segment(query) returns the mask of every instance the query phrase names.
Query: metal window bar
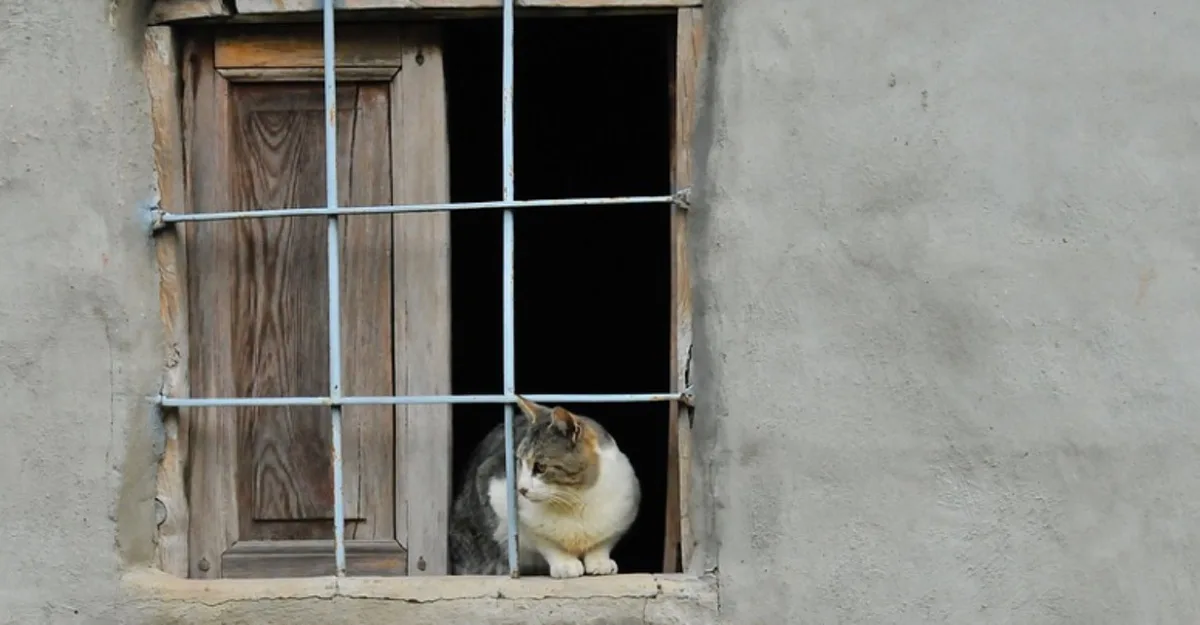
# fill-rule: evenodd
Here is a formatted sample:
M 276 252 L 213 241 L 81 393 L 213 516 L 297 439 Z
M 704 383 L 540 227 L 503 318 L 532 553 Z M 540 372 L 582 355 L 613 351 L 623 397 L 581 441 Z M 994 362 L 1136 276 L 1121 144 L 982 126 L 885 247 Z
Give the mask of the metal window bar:
M 503 201 L 510 202 L 515 200 L 514 136 L 514 6 L 515 0 L 503 0 L 502 103 Z M 503 287 L 503 384 L 505 394 L 515 394 L 514 312 L 514 216 L 511 208 L 504 208 L 502 217 L 503 257 L 502 271 Z M 518 513 L 515 474 L 514 405 L 506 402 L 504 407 L 505 469 L 506 481 L 507 541 L 509 568 L 511 577 L 519 577 L 518 538 Z
M 503 0 L 503 64 L 502 85 L 503 201 L 485 202 L 339 207 L 336 154 L 336 100 L 334 0 L 323 0 L 324 95 L 326 112 L 325 147 L 327 196 L 325 207 L 182 214 L 168 212 L 159 207 L 152 211 L 152 233 L 175 223 L 310 216 L 325 216 L 328 220 L 327 236 L 329 320 L 329 395 L 318 397 L 178 398 L 158 396 L 155 403 L 164 407 L 330 406 L 333 450 L 335 556 L 337 577 L 346 576 L 345 521 L 342 445 L 342 407 L 349 405 L 398 405 L 503 403 L 504 411 L 506 483 L 508 510 L 508 557 L 511 576 L 519 577 L 516 508 L 514 441 L 515 365 L 514 313 L 514 209 L 526 207 L 565 207 L 671 203 L 686 208 L 689 200 L 686 188 L 673 195 L 515 201 L 513 131 L 513 64 L 514 0 Z M 341 387 L 339 215 L 412 213 L 472 209 L 503 209 L 503 395 L 362 396 L 342 397 Z M 675 401 L 692 404 L 691 388 L 675 393 L 627 394 L 528 394 L 528 398 L 537 402 L 624 403 Z
M 325 0 L 323 4 L 323 30 L 325 121 L 326 206 L 332 210 L 338 207 L 338 188 L 336 150 L 336 90 L 334 14 L 334 0 Z M 341 398 L 340 273 L 338 216 L 334 214 L 328 217 L 327 239 L 328 243 L 329 335 L 329 396 L 333 401 Z M 331 403 L 332 451 L 333 477 L 335 494 L 334 511 L 335 559 L 337 577 L 344 577 L 346 570 L 342 441 L 342 410 L 340 405 Z

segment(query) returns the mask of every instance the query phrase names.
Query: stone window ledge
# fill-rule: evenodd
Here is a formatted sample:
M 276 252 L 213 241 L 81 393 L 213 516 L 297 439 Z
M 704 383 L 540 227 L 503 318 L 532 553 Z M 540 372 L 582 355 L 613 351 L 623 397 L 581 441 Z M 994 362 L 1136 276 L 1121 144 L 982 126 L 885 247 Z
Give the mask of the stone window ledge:
M 250 622 L 259 625 L 331 625 L 343 623 L 406 623 L 415 625 L 468 622 L 473 625 L 526 625 L 532 623 L 616 625 L 715 625 L 718 621 L 716 578 L 684 575 L 624 575 L 557 580 L 547 578 L 467 577 L 320 578 L 232 580 L 184 580 L 154 569 L 129 570 L 122 576 L 123 598 L 117 609 L 121 617 L 115 622 L 168 624 L 225 625 Z
M 132 595 L 163 601 L 189 601 L 203 603 L 219 603 L 273 599 L 333 598 L 338 597 L 397 600 L 417 603 L 458 599 L 492 598 L 496 599 L 589 598 L 665 598 L 694 599 L 703 603 L 716 600 L 715 579 L 682 574 L 666 575 L 634 574 L 559 580 L 543 577 L 515 579 L 500 576 L 350 577 L 340 580 L 334 577 L 278 579 L 237 579 L 201 580 L 181 579 L 153 569 L 128 571 L 123 577 L 124 586 Z

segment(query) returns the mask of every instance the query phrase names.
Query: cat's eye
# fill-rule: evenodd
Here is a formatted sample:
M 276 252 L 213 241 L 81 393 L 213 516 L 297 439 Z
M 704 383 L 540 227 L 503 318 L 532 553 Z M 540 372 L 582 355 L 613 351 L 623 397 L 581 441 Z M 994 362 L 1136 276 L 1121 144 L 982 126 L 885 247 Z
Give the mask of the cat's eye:
M 540 462 L 535 462 L 532 467 L 532 474 L 535 476 L 545 472 L 545 465 Z

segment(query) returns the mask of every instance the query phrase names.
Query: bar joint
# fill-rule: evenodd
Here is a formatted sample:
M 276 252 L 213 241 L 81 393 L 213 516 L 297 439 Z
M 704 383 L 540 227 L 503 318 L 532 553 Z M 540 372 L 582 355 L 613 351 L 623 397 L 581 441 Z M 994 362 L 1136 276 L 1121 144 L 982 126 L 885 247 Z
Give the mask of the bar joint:
M 685 211 L 689 211 L 691 208 L 691 187 L 686 187 L 679 190 L 673 194 L 671 201 L 673 205 Z

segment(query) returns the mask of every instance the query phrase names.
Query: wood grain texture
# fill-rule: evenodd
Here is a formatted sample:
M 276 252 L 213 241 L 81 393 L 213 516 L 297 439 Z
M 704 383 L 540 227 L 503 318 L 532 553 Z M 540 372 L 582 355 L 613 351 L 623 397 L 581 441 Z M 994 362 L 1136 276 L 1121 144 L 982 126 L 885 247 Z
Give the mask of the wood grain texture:
M 669 573 L 678 572 L 680 568 L 680 539 L 681 511 L 679 495 L 678 429 L 680 404 L 673 402 L 668 407 L 668 438 L 666 452 L 666 504 L 662 570 Z M 675 208 L 672 206 L 668 232 L 668 241 L 671 258 L 670 263 L 671 287 L 670 310 L 669 389 L 675 392 L 678 387 L 677 332 L 678 323 L 677 312 L 677 291 L 676 266 L 674 258 L 677 234 L 675 228 Z M 670 56 L 668 94 L 671 123 L 671 136 L 668 148 L 672 190 L 676 191 L 676 169 L 675 122 L 678 111 L 677 76 L 676 58 L 678 54 L 677 32 L 669 38 Z M 676 30 L 678 31 L 678 16 L 677 12 Z
M 327 219 L 287 218 L 204 224 L 189 231 L 200 244 L 189 274 L 193 317 L 200 316 L 192 325 L 193 394 L 208 396 L 325 395 L 328 391 L 328 307 L 326 243 Z M 333 498 L 329 411 L 319 407 L 247 407 L 212 411 L 197 422 L 190 491 L 206 504 L 202 512 L 193 512 L 191 573 L 193 577 L 271 576 L 279 561 L 287 560 L 289 575 L 299 566 L 333 566 L 312 555 L 305 540 L 331 538 Z M 197 210 L 242 210 L 324 204 L 324 104 L 321 83 L 272 81 L 271 73 L 296 70 L 283 58 L 260 70 L 262 81 L 227 82 L 215 69 L 215 44 L 197 39 L 188 69 L 191 96 L 185 117 Z M 343 391 L 356 395 L 391 395 L 393 387 L 391 216 L 385 215 L 341 216 Z M 388 540 L 392 552 L 404 553 L 395 533 L 395 415 L 387 405 L 346 407 L 343 431 L 347 539 Z M 338 169 L 340 203 L 389 204 L 392 196 L 391 129 L 392 86 L 387 82 L 342 84 L 338 93 Z M 274 555 L 257 567 L 241 552 L 222 557 L 234 542 L 270 538 Z
M 268 541 L 239 541 L 222 555 L 222 569 L 226 578 L 269 578 L 331 576 L 336 574 L 334 544 L 329 540 L 308 540 L 283 543 Z M 347 574 L 354 576 L 400 576 L 406 573 L 406 555 L 404 549 L 392 539 L 371 541 L 348 541 L 346 545 Z
M 392 308 L 392 219 L 390 215 L 340 216 L 342 280 L 341 301 L 344 395 L 378 396 L 392 394 L 394 382 Z M 344 467 L 357 467 L 356 473 L 344 472 L 347 515 L 355 514 L 362 519 L 347 527 L 347 539 L 396 539 L 394 517 L 396 439 L 394 407 L 388 406 L 348 406 L 343 408 L 343 447 Z M 390 136 L 391 92 L 386 82 L 357 85 L 351 114 L 343 110 L 339 120 L 339 173 L 339 202 L 348 205 L 386 205 L 392 202 L 392 169 Z
M 326 223 L 320 219 L 286 218 L 236 221 L 236 240 L 230 243 L 234 254 L 234 313 L 230 330 L 234 353 L 232 375 L 237 396 L 314 396 L 328 393 L 328 298 L 326 288 Z M 294 526 L 277 533 L 264 521 L 331 520 L 333 504 L 329 410 L 321 406 L 237 408 L 240 539 L 263 538 L 333 538 L 330 523 L 312 523 L 299 535 Z M 324 197 L 323 137 L 324 133 L 323 94 L 304 86 L 239 84 L 230 89 L 233 128 L 230 134 L 232 209 L 241 211 L 319 205 Z M 353 95 L 353 86 L 338 89 L 338 108 L 344 111 Z
M 323 82 L 324 72 L 323 68 L 317 67 L 289 68 L 232 68 L 218 69 L 218 73 L 229 82 Z M 337 82 L 389 82 L 396 77 L 400 67 L 385 66 L 381 67 L 340 68 L 334 69 Z
M 321 11 L 322 7 L 322 0 L 237 0 L 238 13 L 248 15 L 278 13 Z M 415 9 L 431 7 L 442 8 L 443 0 L 343 0 L 337 6 L 337 10 L 408 9 Z M 468 4 L 472 7 L 480 6 L 489 0 L 457 0 L 456 3 Z
M 238 68 L 323 68 L 323 51 L 322 28 L 320 24 L 277 25 L 249 26 L 222 32 L 216 40 L 216 65 L 217 69 Z M 388 67 L 400 68 L 402 47 L 398 28 L 381 28 L 366 24 L 343 24 L 336 29 L 335 65 L 340 68 Z
M 168 211 L 186 212 L 179 65 L 177 45 L 170 27 L 153 26 L 146 29 L 143 42 L 143 69 L 148 89 L 154 137 L 153 148 L 160 205 Z M 162 506 L 163 516 L 159 522 L 156 544 L 156 564 L 164 571 L 180 577 L 188 576 L 188 554 L 187 547 L 189 515 L 184 476 L 187 430 L 179 409 L 165 408 L 161 411 L 165 437 L 157 477 L 157 501 Z M 173 227 L 159 233 L 155 240 L 159 287 L 160 320 L 163 326 L 164 374 L 160 391 L 166 396 L 182 397 L 188 394 L 188 328 L 186 290 L 186 253 L 178 229 Z
M 192 578 L 218 578 L 221 574 L 221 555 L 237 538 L 236 488 L 234 482 L 237 448 L 232 412 L 228 409 L 202 408 L 189 411 L 188 493 L 192 516 L 189 531 L 189 573 Z M 229 241 L 233 240 L 234 226 L 229 223 L 214 223 L 202 228 L 188 228 L 185 240 L 189 253 L 188 274 L 190 351 L 189 355 L 190 389 L 193 396 L 226 397 L 235 395 L 231 377 L 219 374 L 233 369 L 232 347 L 228 332 L 233 301 L 227 285 L 235 281 Z M 227 173 L 228 156 L 222 138 L 229 128 L 228 83 L 216 75 L 212 62 L 213 48 L 211 39 L 200 37 L 188 40 L 183 58 L 185 152 L 188 156 L 185 183 L 191 202 L 191 212 L 223 211 L 229 204 Z
M 703 26 L 701 9 L 681 9 L 678 14 L 676 37 L 675 69 L 672 90 L 674 100 L 671 157 L 672 187 L 676 191 L 689 187 L 692 182 L 692 138 L 695 120 L 696 90 L 700 60 L 703 53 Z M 669 409 L 668 490 L 667 538 L 663 564 L 666 571 L 688 570 L 694 541 L 691 525 L 691 422 L 692 408 L 680 402 L 673 402 Z M 671 222 L 672 259 L 671 263 L 672 299 L 671 321 L 674 332 L 671 338 L 671 390 L 677 392 L 689 387 L 692 343 L 692 300 L 687 238 L 687 211 L 673 206 Z
M 237 352 L 234 374 L 242 396 L 321 395 L 328 392 L 326 220 L 290 218 L 238 222 L 240 242 L 234 340 Z M 290 539 L 332 537 L 333 492 L 329 411 L 320 407 L 257 407 L 240 409 L 240 501 L 244 504 L 239 537 Z M 318 205 L 324 201 L 324 101 L 319 84 L 238 85 L 234 89 L 235 210 Z M 343 387 L 350 394 L 387 395 L 392 389 L 391 353 L 390 222 L 387 215 L 340 217 Z M 344 410 L 344 493 L 349 536 L 392 537 L 393 421 L 387 406 L 350 406 Z M 387 204 L 390 200 L 391 177 L 388 140 L 389 92 L 387 85 L 343 85 L 338 92 L 339 203 Z M 302 520 L 320 521 L 309 525 L 293 523 Z
M 231 12 L 222 0 L 154 0 L 148 16 L 148 23 L 153 25 L 177 21 L 231 16 Z
M 450 236 L 448 212 L 393 215 L 393 236 L 395 248 L 394 282 L 395 390 L 398 395 L 437 395 L 450 393 Z M 393 197 L 397 203 L 436 203 L 449 201 L 448 138 L 442 56 L 438 25 L 421 23 L 407 30 L 404 64 L 393 90 Z M 397 417 L 402 451 L 398 458 L 397 531 L 408 536 L 409 575 L 442 575 L 448 572 L 448 521 L 451 492 L 451 407 L 447 405 L 397 406 Z
M 417 9 L 433 10 L 444 9 L 498 9 L 502 7 L 502 0 L 342 0 L 337 7 L 339 11 L 346 10 Z M 517 6 L 555 8 L 600 8 L 681 7 L 701 6 L 702 0 L 517 0 Z M 310 12 L 322 10 L 321 0 L 236 0 L 237 13 L 247 15 L 298 12 Z

